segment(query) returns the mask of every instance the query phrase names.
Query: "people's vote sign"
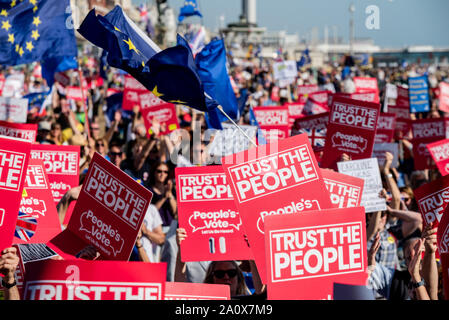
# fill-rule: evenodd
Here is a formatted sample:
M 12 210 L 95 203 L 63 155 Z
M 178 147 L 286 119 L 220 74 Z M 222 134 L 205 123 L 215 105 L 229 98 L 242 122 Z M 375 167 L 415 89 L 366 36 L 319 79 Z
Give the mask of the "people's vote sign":
M 24 300 L 163 300 L 165 293 L 166 263 L 154 263 L 114 261 L 93 261 L 73 260 L 69 261 L 53 260 L 46 260 L 37 262 L 28 263 L 26 269 L 24 295 Z
M 442 176 L 449 175 L 449 139 L 445 139 L 432 143 L 426 145 L 426 146 L 432 158 L 436 164 Z
M 426 112 L 430 111 L 429 92 L 428 93 L 429 88 L 427 76 L 422 76 L 420 77 L 410 77 L 408 80 L 409 89 L 408 90 L 409 96 L 410 112 L 414 113 L 417 112 Z
M 170 103 L 166 103 L 155 106 L 150 107 L 146 107 L 141 106 L 140 111 L 144 120 L 145 125 L 147 129 L 147 137 L 150 137 L 153 133 L 151 129 L 154 119 L 157 119 L 160 125 L 160 135 L 166 135 L 170 133 L 175 130 L 180 128 L 178 117 L 177 117 L 175 105 Z
M 18 212 L 28 165 L 31 144 L 25 141 L 1 136 L 0 139 L 0 199 L 2 199 L 0 205 L 0 250 L 12 246 Z
M 227 156 L 222 159 L 222 165 L 228 179 L 237 208 L 240 213 L 248 240 L 261 278 L 264 283 L 266 278 L 264 236 L 264 219 L 271 215 L 280 215 L 301 213 L 305 211 L 332 208 L 329 194 L 326 189 L 321 173 L 306 134 L 302 134 L 271 144 L 265 145 L 250 149 L 240 154 Z
M 437 227 L 442 217 L 444 211 L 449 201 L 449 176 L 447 175 L 440 178 L 429 183 L 427 183 L 414 190 L 414 194 L 425 225 L 430 224 L 434 226 L 432 227 Z
M 379 92 L 378 83 L 376 78 L 362 77 L 354 77 L 353 79 L 357 94 L 358 93 L 372 91 L 376 92 L 377 94 L 377 101 L 375 102 L 379 103 Z
M 228 285 L 211 284 L 201 283 L 173 282 L 166 282 L 165 287 L 165 300 L 230 300 L 230 286 Z
M 252 255 L 244 236 L 240 215 L 236 207 L 232 193 L 222 166 L 205 166 L 203 167 L 192 167 L 176 168 L 175 172 L 176 178 L 179 226 L 186 229 L 187 237 L 181 244 L 181 261 L 209 261 L 232 260 L 246 260 L 251 259 Z
M 365 210 L 361 207 L 355 207 L 306 212 L 300 215 L 280 216 L 270 216 L 266 218 L 265 227 L 265 236 L 266 258 L 268 282 L 267 286 L 268 299 L 279 300 L 333 300 L 333 283 L 337 282 L 356 285 L 366 285 L 367 275 L 367 257 L 365 219 Z
M 61 232 L 61 228 L 59 219 L 50 189 L 50 183 L 44 167 L 43 160 L 30 159 L 28 164 L 22 196 L 19 209 L 19 215 L 16 224 L 14 242 L 16 244 L 45 243 Z
M 37 124 L 22 124 L 3 121 L 0 121 L 0 135 L 9 136 L 9 137 L 18 138 L 25 140 L 31 143 L 35 143 L 37 134 L 37 128 L 38 128 Z
M 440 94 L 438 98 L 439 100 L 439 110 L 443 111 L 444 112 L 449 113 L 449 83 L 445 82 L 441 82 L 439 85 Z
M 50 181 L 50 185 L 55 205 L 59 202 L 65 193 L 71 189 L 79 185 L 79 170 L 80 148 L 79 146 L 47 145 L 32 145 L 31 155 L 31 159 L 38 159 L 43 160 L 46 172 Z
M 148 93 L 149 91 L 139 82 L 135 78 L 131 76 L 127 75 L 125 78 L 124 89 L 123 93 L 122 108 L 124 110 L 133 110 L 134 106 L 140 106 L 140 100 L 139 95 L 143 93 Z
M 317 152 L 322 151 L 324 148 L 327 130 L 327 128 L 329 121 L 329 113 L 319 114 L 302 118 L 297 121 L 299 127 L 298 134 L 306 133 L 308 137 L 314 151 Z
M 318 85 L 314 84 L 309 84 L 311 85 L 299 85 L 297 88 L 298 102 L 305 104 L 310 94 L 314 92 L 318 92 L 320 90 L 319 89 Z
M 396 122 L 396 114 L 392 113 L 381 113 L 378 120 L 377 129 L 376 131 L 374 143 L 389 143 L 393 141 L 394 137 L 395 128 Z
M 326 187 L 329 193 L 332 204 L 337 208 L 348 208 L 361 206 L 361 202 L 363 191 L 364 184 L 364 180 L 362 179 L 339 173 L 331 170 L 325 169 L 321 169 L 321 170 Z
M 0 97 L 0 120 L 7 121 L 12 121 L 16 123 L 26 123 L 27 119 L 28 105 L 28 99 L 14 98 L 10 98 Z
M 289 127 L 290 129 L 293 125 L 296 119 L 301 118 L 305 115 L 303 115 L 303 110 L 305 105 L 297 102 L 291 102 L 293 103 L 288 103 L 284 104 L 288 107 L 289 119 Z
M 397 93 L 396 106 L 400 107 L 404 107 L 408 109 L 410 112 L 410 104 L 409 93 L 409 89 L 401 86 L 397 86 Z
M 367 158 L 371 157 L 380 109 L 380 105 L 367 102 L 343 98 L 338 96 L 333 98 L 329 119 L 329 125 L 327 129 L 326 140 L 323 153 L 323 158 L 321 164 L 321 168 L 329 168 L 336 169 L 336 164 L 344 153 L 352 157 L 354 160 Z
M 267 106 L 269 107 L 254 107 L 253 110 L 260 128 L 269 143 L 277 140 L 286 139 L 289 135 L 289 111 L 287 106 L 273 107 Z
M 386 210 L 386 199 L 378 197 L 383 187 L 377 159 L 375 158 L 364 159 L 351 161 L 338 162 L 338 171 L 344 174 L 363 179 L 365 181 L 364 186 L 361 203 L 367 213 Z
M 55 250 L 59 250 L 68 255 L 75 256 L 87 245 L 93 245 L 100 254 L 100 260 L 128 260 L 152 197 L 152 193 L 99 154 L 95 153 L 91 163 L 73 212 L 66 230 L 51 240 L 51 244 L 56 247 Z

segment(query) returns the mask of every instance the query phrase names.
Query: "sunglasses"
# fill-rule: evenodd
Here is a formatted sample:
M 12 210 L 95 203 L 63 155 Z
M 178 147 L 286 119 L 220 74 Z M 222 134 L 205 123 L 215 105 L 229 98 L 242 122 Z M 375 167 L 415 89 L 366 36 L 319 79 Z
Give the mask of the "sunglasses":
M 213 272 L 213 274 L 216 278 L 220 279 L 224 278 L 225 274 L 227 274 L 229 278 L 232 278 L 236 276 L 237 274 L 237 270 L 235 269 L 230 269 L 228 270 L 217 270 Z
M 97 143 L 96 146 L 99 147 L 101 146 L 102 147 L 106 146 L 102 143 Z
M 110 152 L 110 155 L 113 156 L 121 156 L 122 154 L 122 152 Z
M 170 171 L 160 170 L 156 170 L 157 173 L 163 173 L 168 174 L 169 172 Z

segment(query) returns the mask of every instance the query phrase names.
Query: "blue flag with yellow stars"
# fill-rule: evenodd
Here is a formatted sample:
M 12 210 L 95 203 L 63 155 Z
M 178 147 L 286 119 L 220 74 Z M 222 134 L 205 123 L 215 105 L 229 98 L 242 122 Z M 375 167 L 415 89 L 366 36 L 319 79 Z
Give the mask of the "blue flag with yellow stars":
M 12 1 L 0 1 L 0 65 L 14 65 L 30 63 L 36 61 L 44 62 L 48 60 L 54 61 L 59 59 L 64 56 L 77 57 L 77 49 L 73 26 L 71 19 L 70 0 L 12 0 Z
M 213 99 L 206 99 L 203 86 L 199 77 L 190 47 L 184 39 L 178 35 L 178 45 L 161 51 L 159 47 L 141 31 L 123 11 L 120 6 L 117 6 L 105 16 L 96 15 L 95 9 L 91 10 L 82 23 L 78 32 L 95 45 L 107 51 L 107 61 L 110 66 L 124 70 L 130 74 L 155 95 L 166 102 L 188 106 L 204 112 L 214 109 L 219 105 Z
M 186 0 L 183 7 L 181 7 L 180 12 L 178 17 L 178 21 L 181 22 L 183 21 L 185 17 L 188 17 L 196 15 L 196 16 L 203 17 L 199 10 L 198 9 L 198 5 L 196 0 Z

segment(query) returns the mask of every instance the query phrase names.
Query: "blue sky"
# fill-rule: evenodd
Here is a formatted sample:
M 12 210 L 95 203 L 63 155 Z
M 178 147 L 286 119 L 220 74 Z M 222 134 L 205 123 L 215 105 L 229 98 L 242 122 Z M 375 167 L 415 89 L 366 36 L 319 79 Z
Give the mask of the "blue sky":
M 400 47 L 414 45 L 430 45 L 449 48 L 449 0 L 257 0 L 257 19 L 259 26 L 264 26 L 270 31 L 287 30 L 288 33 L 299 33 L 300 37 L 311 31 L 313 27 L 318 27 L 320 39 L 324 37 L 324 26 L 328 25 L 330 39 L 333 35 L 332 26 L 338 26 L 338 35 L 347 41 L 349 35 L 349 5 L 353 2 L 356 8 L 354 15 L 356 28 L 356 37 L 370 38 L 374 39 L 377 45 L 389 47 Z M 220 15 L 225 15 L 225 24 L 237 21 L 241 11 L 241 0 L 198 0 L 201 11 L 204 17 L 203 21 L 205 26 L 213 30 L 217 29 Z M 368 30 L 365 26 L 365 21 L 367 17 L 365 10 L 370 5 L 377 5 L 380 10 L 380 30 Z M 174 8 L 176 15 L 185 0 L 168 0 L 169 5 Z M 155 0 L 133 0 L 134 3 L 155 3 Z M 195 22 L 200 21 L 197 17 L 189 19 Z

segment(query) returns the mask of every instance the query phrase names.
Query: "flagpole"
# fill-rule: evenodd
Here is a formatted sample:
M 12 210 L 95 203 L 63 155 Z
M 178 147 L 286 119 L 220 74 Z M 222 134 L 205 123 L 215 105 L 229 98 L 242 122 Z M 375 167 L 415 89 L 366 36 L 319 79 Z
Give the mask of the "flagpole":
M 217 108 L 224 114 L 227 119 L 231 121 L 233 125 L 237 127 L 237 128 L 248 140 L 253 146 L 257 147 L 259 146 L 252 141 L 252 140 L 244 131 L 239 125 L 235 123 L 233 119 L 229 117 L 225 111 L 223 109 L 221 105 L 218 105 Z
M 88 138 L 90 138 L 91 137 L 90 132 L 89 121 L 88 116 L 87 103 L 86 98 L 84 92 L 83 80 L 81 72 L 81 63 L 78 69 L 81 91 L 82 93 L 83 104 L 85 116 L 85 126 Z

